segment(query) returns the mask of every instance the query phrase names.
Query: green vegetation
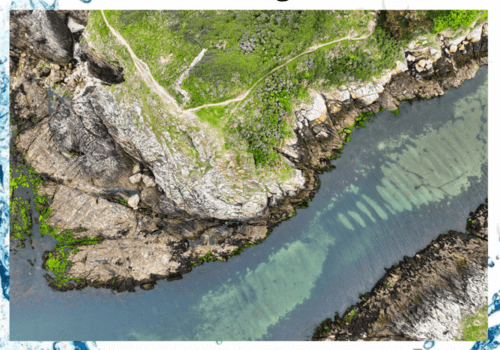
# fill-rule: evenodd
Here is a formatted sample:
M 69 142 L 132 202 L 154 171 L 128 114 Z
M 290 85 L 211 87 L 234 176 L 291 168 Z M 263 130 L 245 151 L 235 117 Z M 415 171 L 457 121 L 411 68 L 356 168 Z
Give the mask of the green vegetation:
M 207 262 L 220 261 L 224 262 L 224 260 L 218 259 L 214 257 L 211 256 L 211 252 L 208 252 L 206 255 L 201 258 L 200 259 L 200 264 L 204 264 L 202 263 Z
M 209 262 L 218 261 L 227 262 L 227 260 L 218 259 L 212 256 L 211 257 L 211 252 L 207 252 L 207 254 L 199 259 L 199 263 L 196 263 L 192 262 L 189 264 L 193 267 L 199 266 L 205 262 Z M 243 250 L 248 248 L 252 246 L 255 246 L 262 243 L 262 242 L 257 243 L 253 243 L 247 242 L 243 247 L 235 249 L 235 250 L 228 255 L 227 259 L 228 259 L 236 255 L 240 255 Z M 266 233 L 266 237 L 268 237 L 270 233 Z
M 31 205 L 29 200 L 22 200 L 21 197 L 14 197 L 15 190 L 21 187 L 26 188 L 30 188 L 29 179 L 24 172 L 23 168 L 19 167 L 14 171 L 10 167 L 10 185 L 9 189 L 10 199 L 10 240 L 17 242 L 18 247 L 23 248 L 25 247 L 25 240 L 32 235 L 32 228 Z
M 484 341 L 488 340 L 488 305 L 486 305 L 481 308 L 477 310 L 473 315 L 467 315 L 463 316 L 461 323 L 462 333 L 460 338 L 455 338 L 455 340 L 460 341 Z
M 196 113 L 200 120 L 204 122 L 208 122 L 212 126 L 218 129 L 222 129 L 227 121 L 227 117 L 229 114 L 228 110 L 228 106 L 215 106 L 213 107 L 209 107 L 200 109 Z
M 382 11 L 379 20 L 380 27 L 394 38 L 398 40 L 408 40 L 422 34 L 431 33 L 436 34 L 446 29 L 456 30 L 461 27 L 465 27 L 469 26 L 477 19 L 487 18 L 489 12 L 478 10 L 390 10 L 388 11 Z
M 237 113 L 231 124 L 235 124 L 234 132 L 238 133 L 241 138 L 245 140 L 248 145 L 248 150 L 252 153 L 255 163 L 272 167 L 277 167 L 281 162 L 281 158 L 276 152 L 274 148 L 278 146 L 282 146 L 285 139 L 292 136 L 293 132 L 287 119 L 292 115 L 294 102 L 299 99 L 305 99 L 307 96 L 302 86 L 290 80 L 289 71 L 285 71 L 280 74 L 276 73 L 265 79 L 265 84 L 257 89 L 251 102 L 247 104 L 241 113 Z M 248 118 L 249 113 L 252 117 Z
M 127 199 L 126 201 L 124 198 L 121 198 L 120 201 L 123 205 L 128 205 Z
M 182 108 L 189 108 L 224 101 L 238 96 L 271 70 L 314 45 L 325 43 L 351 35 L 358 37 L 368 33 L 368 23 L 374 16 L 368 11 L 104 11 L 108 21 L 127 41 L 137 56 L 146 63 L 157 82 L 182 105 L 184 98 L 173 86 L 203 49 L 208 49 L 202 59 L 192 68 L 183 81 L 182 88 L 188 92 L 189 98 Z M 292 135 L 291 122 L 294 110 L 300 103 L 310 103 L 309 90 L 325 91 L 352 81 L 366 81 L 388 69 L 396 68 L 396 61 L 401 59 L 401 50 L 416 33 L 428 34 L 444 25 L 454 27 L 488 14 L 481 11 L 383 11 L 379 22 L 372 35 L 362 40 L 346 40 L 325 46 L 313 52 L 301 55 L 261 81 L 243 101 L 222 106 L 206 107 L 196 111 L 199 120 L 205 124 L 208 132 L 216 136 L 223 153 L 230 156 L 235 166 L 246 170 L 242 177 L 262 176 L 288 179 L 294 171 L 277 152 Z M 141 120 L 137 117 L 137 127 L 142 128 L 141 121 L 147 123 L 160 141 L 181 152 L 197 164 L 196 169 L 211 169 L 210 165 L 201 161 L 188 133 L 178 126 L 184 122 L 172 116 L 168 108 L 136 74 L 136 68 L 126 48 L 119 44 L 106 26 L 100 11 L 91 11 L 88 29 L 90 43 L 110 61 L 121 65 L 125 72 L 125 83 L 109 88 L 127 110 L 136 98 L 142 103 Z M 373 113 L 357 118 L 354 125 L 343 130 L 346 134 L 343 142 L 350 142 L 352 128 L 366 127 L 366 122 L 371 122 Z M 222 152 L 217 151 L 216 158 L 220 157 Z M 194 170 L 191 177 L 199 176 Z M 172 140 L 166 140 L 166 132 Z M 253 164 L 245 162 L 253 159 Z
M 366 126 L 365 122 L 372 122 L 373 118 L 377 116 L 374 112 L 365 112 L 367 113 L 362 113 L 357 117 L 356 117 L 354 122 L 351 126 L 346 127 L 338 132 L 339 135 L 345 134 L 344 142 L 349 142 L 351 139 L 350 134 L 351 136 L 353 128 L 359 129 L 360 127 L 364 127 Z M 343 149 L 344 143 L 342 143 L 338 149 L 340 151 Z M 339 153 L 336 157 L 336 158 L 341 157 Z
M 457 262 L 456 269 L 457 273 L 463 273 L 464 267 L 467 266 L 467 263 L 465 259 L 462 259 Z M 478 239 L 480 240 L 479 237 Z
M 311 53 L 304 55 L 290 64 L 290 69 L 295 72 L 294 77 L 299 81 L 310 87 L 318 89 L 334 86 L 340 86 L 351 80 L 356 79 L 362 81 L 366 81 L 370 79 L 374 76 L 379 76 L 384 69 L 391 69 L 396 67 L 396 60 L 401 59 L 401 49 L 405 42 L 399 41 L 393 38 L 381 28 L 377 26 L 373 34 L 366 39 L 357 41 L 344 41 L 326 46 Z
M 366 34 L 369 20 L 374 16 L 367 11 L 291 11 L 287 10 L 271 11 L 204 11 L 104 11 L 109 22 L 127 40 L 138 57 L 148 64 L 155 79 L 181 102 L 183 97 L 173 89 L 173 85 L 178 78 L 188 67 L 203 48 L 208 50 L 201 61 L 196 64 L 182 84 L 182 88 L 189 92 L 190 100 L 187 106 L 193 107 L 209 103 L 219 102 L 237 96 L 251 85 L 266 72 L 275 67 L 281 62 L 302 52 L 312 45 L 331 41 L 347 35 L 350 30 L 356 30 L 358 35 Z
M 397 116 L 399 115 L 399 108 L 391 111 L 395 116 Z
M 96 244 L 104 239 L 100 237 L 75 239 L 74 232 L 81 232 L 83 229 L 67 230 L 62 231 L 59 227 L 51 227 L 45 222 L 52 212 L 48 205 L 49 197 L 39 195 L 39 189 L 43 182 L 41 178 L 30 165 L 27 172 L 20 166 L 13 172 L 19 176 L 14 177 L 11 169 L 10 198 L 11 196 L 11 213 L 14 212 L 14 220 L 11 220 L 11 239 L 18 240 L 22 243 L 31 234 L 32 228 L 31 217 L 27 214 L 29 207 L 29 201 L 22 202 L 19 198 L 13 198 L 14 191 L 20 186 L 28 188 L 32 185 L 35 208 L 39 215 L 38 219 L 40 232 L 41 236 L 49 234 L 55 238 L 59 243 L 55 246 L 55 250 L 46 254 L 44 268 L 55 275 L 53 282 L 59 287 L 65 286 L 68 282 L 73 281 L 80 282 L 81 278 L 72 278 L 66 272 L 72 263 L 68 259 L 70 252 L 77 253 L 78 251 L 77 247 L 83 245 L 89 245 Z M 19 245 L 24 247 L 24 243 Z M 23 225 L 19 224 L 22 220 Z
M 387 324 L 388 320 L 388 316 L 384 314 L 385 315 L 380 315 L 380 316 L 378 320 L 381 325 L 383 325 Z
M 417 32 L 431 29 L 434 25 L 432 20 L 427 13 L 432 11 L 412 10 L 385 10 L 380 13 L 379 24 L 381 28 L 382 28 L 394 38 L 398 40 L 407 40 Z
M 479 18 L 485 18 L 487 15 L 487 11 L 475 10 L 435 10 L 431 11 L 427 11 L 429 16 L 434 22 L 433 32 L 437 34 L 438 33 L 445 29 L 451 29 L 455 30 L 461 27 L 466 27 Z

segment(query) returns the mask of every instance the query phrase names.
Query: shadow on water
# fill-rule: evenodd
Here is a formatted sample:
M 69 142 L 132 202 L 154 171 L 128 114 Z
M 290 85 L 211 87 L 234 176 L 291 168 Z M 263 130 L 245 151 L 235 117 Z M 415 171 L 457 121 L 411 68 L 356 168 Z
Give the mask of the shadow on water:
M 309 340 L 317 323 L 358 301 L 358 294 L 367 292 L 384 273 L 384 269 L 423 248 L 434 238 L 450 229 L 464 231 L 467 215 L 487 198 L 487 67 L 482 67 L 476 78 L 448 92 L 442 98 L 401 105 L 398 118 L 388 112 L 380 113 L 366 129 L 355 130 L 351 141 L 345 147 L 341 158 L 335 161 L 336 171 L 321 175 L 322 188 L 306 210 L 299 210 L 296 217 L 281 224 L 264 242 L 230 259 L 228 263 L 214 262 L 197 267 L 182 280 L 169 283 L 161 280 L 153 291 L 115 294 L 105 290 L 88 289 L 63 293 L 52 291 L 36 277 L 24 279 L 12 278 L 11 313 L 11 340 L 56 340 L 63 339 L 134 340 Z M 18 292 L 26 285 L 34 286 L 37 295 Z M 20 263 L 16 258 L 11 265 Z

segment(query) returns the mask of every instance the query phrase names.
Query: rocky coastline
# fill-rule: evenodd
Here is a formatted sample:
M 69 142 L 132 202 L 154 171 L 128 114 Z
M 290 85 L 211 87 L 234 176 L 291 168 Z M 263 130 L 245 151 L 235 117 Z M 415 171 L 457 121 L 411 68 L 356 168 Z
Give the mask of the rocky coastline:
M 12 130 L 16 136 L 12 138 L 11 164 L 29 164 L 44 182 L 37 188 L 37 195 L 46 199 L 40 206 L 40 211 L 50 209 L 50 214 L 43 223 L 71 232 L 75 240 L 100 239 L 95 245 L 74 245 L 75 250 L 69 253 L 70 268 L 66 272 L 73 282 L 59 285 L 47 274 L 47 280 L 53 289 L 63 291 L 91 286 L 121 291 L 134 291 L 137 286 L 151 290 L 159 279 L 177 280 L 201 263 L 218 260 L 226 261 L 243 249 L 262 242 L 279 223 L 295 215 L 296 208 L 304 208 L 320 188 L 319 173 L 333 170 L 330 160 L 340 156 L 343 144 L 349 133 L 347 129 L 359 121 L 360 116 L 386 109 L 395 110 L 401 101 L 425 99 L 443 95 L 444 91 L 474 77 L 478 68 L 487 63 L 488 41 L 487 24 L 482 23 L 472 28 L 462 38 L 448 40 L 453 33 L 438 36 L 441 50 L 426 47 L 408 48 L 395 69 L 368 83 L 353 82 L 333 91 L 315 93 L 313 105 L 299 107 L 292 122 L 295 136 L 279 151 L 298 172 L 291 184 L 275 185 L 255 203 L 244 203 L 228 214 L 211 216 L 206 213 L 222 211 L 211 202 L 200 208 L 202 197 L 193 202 L 190 196 L 203 196 L 202 192 L 194 192 L 185 197 L 175 197 L 167 186 L 160 185 L 163 180 L 159 175 L 178 181 L 167 172 L 158 173 L 159 162 L 153 162 L 145 150 L 158 147 L 147 140 L 155 137 L 147 128 L 141 141 L 135 141 L 126 131 L 134 128 L 131 116 L 115 114 L 120 107 L 113 95 L 100 85 L 120 84 L 123 80 L 123 69 L 80 41 L 87 22 L 87 13 L 83 11 L 62 11 L 46 14 L 36 11 L 14 11 L 12 16 L 10 57 Z M 70 92 L 74 97 L 50 98 L 45 89 L 52 89 L 57 93 Z M 50 256 L 61 259 L 57 250 L 44 255 L 44 268 Z M 118 117 L 131 120 L 122 125 Z
M 319 341 L 359 341 L 420 340 L 454 340 L 460 337 L 460 322 L 463 315 L 470 314 L 487 304 L 488 281 L 487 277 L 488 251 L 488 207 L 487 200 L 474 211 L 470 213 L 466 226 L 467 233 L 452 231 L 440 235 L 425 248 L 419 251 L 412 257 L 406 257 L 386 270 L 384 275 L 369 292 L 359 296 L 361 301 L 349 307 L 342 316 L 338 314 L 333 319 L 327 318 L 315 330 L 312 340 Z

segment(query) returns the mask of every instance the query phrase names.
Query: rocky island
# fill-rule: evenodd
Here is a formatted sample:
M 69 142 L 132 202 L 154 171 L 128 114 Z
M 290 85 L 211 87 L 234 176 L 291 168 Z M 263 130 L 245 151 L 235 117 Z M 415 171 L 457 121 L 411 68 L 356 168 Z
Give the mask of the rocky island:
M 452 231 L 441 235 L 430 243 L 428 247 L 418 252 L 412 257 L 405 256 L 403 260 L 389 268 L 371 291 L 359 296 L 362 301 L 348 308 L 342 316 L 337 314 L 334 319 L 328 318 L 316 329 L 312 340 L 349 341 L 364 340 L 368 341 L 411 340 L 460 340 L 462 333 L 461 325 L 462 315 L 480 313 L 487 319 L 487 310 L 478 311 L 487 304 L 488 220 L 488 207 L 486 203 L 480 205 L 475 212 L 471 212 L 466 225 L 467 233 Z M 486 329 L 488 324 L 480 324 Z
M 10 31 L 11 155 L 11 237 L 22 249 L 36 225 L 42 235 L 52 235 L 59 243 L 42 257 L 48 285 L 59 292 L 91 286 L 119 291 L 152 290 L 159 279 L 177 280 L 203 262 L 227 260 L 244 249 L 263 242 L 276 226 L 307 206 L 321 186 L 318 174 L 335 169 L 330 161 L 341 156 L 344 143 L 349 141 L 353 128 L 365 127 L 380 110 L 390 110 L 397 115 L 400 102 L 434 98 L 472 78 L 488 59 L 488 28 L 486 11 L 388 11 L 117 11 L 12 11 Z M 448 260 L 451 265 L 465 261 L 463 277 L 484 299 L 475 298 L 471 310 L 486 303 L 486 235 L 470 229 L 471 235 L 454 233 L 440 237 L 413 258 L 389 269 L 386 278 L 401 279 L 398 289 L 389 292 L 405 298 L 417 298 L 402 292 L 416 275 L 412 263 L 417 261 L 427 280 L 440 277 L 432 272 Z M 404 318 L 391 316 L 406 312 L 393 301 L 386 308 L 384 282 L 379 282 L 361 304 L 346 310 L 346 315 L 356 309 L 356 321 L 340 326 L 343 318 L 324 321 L 312 339 L 347 340 L 415 339 Z M 15 192 L 22 187 L 33 189 L 33 199 L 19 200 Z M 482 205 L 472 220 L 484 223 L 488 211 Z M 432 299 L 423 292 L 419 294 L 423 305 Z M 229 28 L 227 23 L 237 23 L 248 30 Z M 453 283 L 433 292 L 438 293 L 458 285 Z M 465 295 L 453 292 L 457 300 Z M 290 31 L 296 34 L 287 42 Z

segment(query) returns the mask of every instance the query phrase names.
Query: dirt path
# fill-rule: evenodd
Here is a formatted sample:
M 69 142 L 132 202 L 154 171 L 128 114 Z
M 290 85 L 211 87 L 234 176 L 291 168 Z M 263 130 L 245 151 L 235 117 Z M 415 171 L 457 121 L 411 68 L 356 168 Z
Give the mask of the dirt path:
M 307 50 L 295 56 L 287 61 L 281 65 L 275 68 L 263 76 L 249 88 L 246 92 L 235 98 L 218 103 L 208 104 L 201 106 L 185 110 L 185 112 L 193 112 L 202 108 L 216 106 L 223 106 L 233 102 L 241 101 L 246 98 L 256 85 L 271 74 L 278 70 L 299 57 L 306 54 L 313 52 L 322 47 L 338 42 L 345 40 L 363 40 L 367 38 L 373 34 L 373 30 L 372 32 L 363 36 L 357 38 L 353 38 L 349 36 L 329 42 L 324 44 L 318 45 L 313 46 Z
M 217 106 L 223 106 L 235 102 L 241 101 L 246 98 L 256 85 L 260 83 L 264 79 L 276 71 L 298 58 L 304 55 L 315 51 L 325 46 L 338 42 L 346 40 L 363 40 L 373 35 L 374 29 L 368 34 L 355 38 L 348 36 L 322 44 L 313 46 L 301 53 L 295 56 L 284 63 L 268 72 L 258 80 L 245 92 L 235 98 L 218 103 L 208 104 L 193 108 L 184 110 L 177 104 L 176 100 L 169 95 L 156 81 L 153 77 L 149 69 L 148 65 L 137 57 L 123 37 L 113 28 L 109 24 L 102 9 L 101 11 L 107 26 L 120 43 L 126 47 L 130 54 L 133 60 L 135 65 L 149 87 L 151 88 L 170 105 L 174 106 L 177 112 L 184 113 L 193 112 L 203 108 Z
M 170 106 L 175 108 L 176 112 L 181 113 L 182 111 L 176 100 L 167 93 L 164 88 L 159 85 L 154 78 L 151 73 L 147 64 L 138 58 L 124 38 L 114 28 L 110 26 L 102 9 L 101 12 L 106 24 L 114 36 L 118 39 L 119 43 L 125 46 L 131 56 L 138 71 L 141 75 L 148 86 L 154 91 Z

